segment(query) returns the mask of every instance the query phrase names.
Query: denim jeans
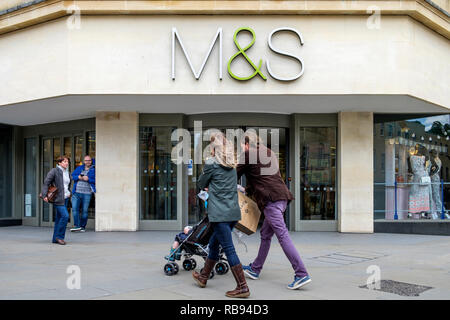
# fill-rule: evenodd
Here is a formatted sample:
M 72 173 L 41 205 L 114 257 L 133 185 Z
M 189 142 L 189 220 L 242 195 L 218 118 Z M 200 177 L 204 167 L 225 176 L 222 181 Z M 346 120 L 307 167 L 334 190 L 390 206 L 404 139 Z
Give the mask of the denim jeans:
M 64 240 L 67 224 L 69 218 L 69 214 L 67 208 L 69 198 L 67 198 L 64 205 L 54 205 L 54 211 L 56 215 L 55 218 L 54 226 L 54 230 L 52 242 L 56 242 L 56 239 L 59 239 Z
M 85 194 L 74 192 L 72 198 L 72 211 L 74 219 L 74 223 L 75 227 L 87 228 L 86 227 L 88 219 L 88 210 L 92 194 Z M 81 216 L 81 220 L 80 217 L 80 213 L 79 215 L 80 208 L 80 206 L 82 211 Z
M 234 245 L 232 239 L 232 235 L 231 231 L 237 222 L 233 221 L 234 222 L 210 222 L 213 228 L 213 232 L 209 241 L 209 253 L 208 258 L 216 261 L 220 259 L 219 258 L 220 249 L 219 245 L 223 248 L 230 267 L 240 264 L 240 261 L 235 251 Z

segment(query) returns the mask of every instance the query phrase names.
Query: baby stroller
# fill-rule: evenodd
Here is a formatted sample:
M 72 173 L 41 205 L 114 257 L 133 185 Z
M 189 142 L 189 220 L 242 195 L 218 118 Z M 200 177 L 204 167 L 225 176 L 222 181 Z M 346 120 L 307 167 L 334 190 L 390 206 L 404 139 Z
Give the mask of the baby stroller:
M 194 226 L 192 231 L 188 237 L 182 242 L 180 244 L 176 251 L 173 252 L 168 256 L 166 258 L 168 262 L 164 265 L 164 272 L 167 276 L 171 276 L 177 274 L 179 270 L 178 264 L 174 261 L 170 260 L 181 260 L 181 256 L 185 258 L 182 264 L 184 270 L 189 271 L 195 269 L 197 264 L 193 256 L 196 255 L 206 260 L 209 252 L 208 243 L 213 231 L 207 216 L 205 216 L 201 221 Z M 222 248 L 220 248 L 219 259 L 210 275 L 210 280 L 214 275 L 214 270 L 220 275 L 226 274 L 229 270 L 229 266 L 223 252 Z

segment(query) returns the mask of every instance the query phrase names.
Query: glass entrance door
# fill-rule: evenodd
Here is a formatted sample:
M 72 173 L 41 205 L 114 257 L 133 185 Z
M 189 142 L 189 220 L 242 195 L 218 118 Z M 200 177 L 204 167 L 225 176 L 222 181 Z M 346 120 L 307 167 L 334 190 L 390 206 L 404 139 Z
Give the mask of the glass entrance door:
M 36 178 L 38 173 L 38 151 L 37 138 L 34 137 L 25 139 L 24 170 L 24 202 L 23 225 L 27 225 L 38 226 L 39 224 L 37 211 L 40 200 L 38 196 L 38 191 L 37 180 Z
M 42 140 L 42 150 L 41 173 L 42 181 L 40 181 L 42 185 L 48 172 L 53 168 L 53 164 L 54 160 L 53 161 L 54 138 L 46 138 Z M 52 216 L 53 216 L 52 209 L 53 209 L 51 205 L 41 200 L 41 207 L 40 226 L 51 226 L 53 221 Z
M 171 141 L 171 135 L 175 128 L 169 127 L 160 127 L 140 126 L 140 133 L 140 220 L 142 229 L 158 229 L 171 228 L 178 225 L 180 221 L 178 210 L 178 182 L 177 178 L 178 174 L 178 167 L 172 160 L 172 149 L 176 143 Z
M 242 129 L 244 132 L 249 129 L 254 129 L 259 134 L 261 129 L 266 130 L 267 138 L 263 143 L 268 147 L 275 150 L 279 149 L 276 155 L 279 161 L 280 174 L 285 182 L 288 183 L 287 178 L 289 176 L 288 169 L 289 165 L 288 160 L 288 129 L 284 128 L 260 127 L 247 127 L 243 126 L 241 127 L 216 128 L 226 133 L 225 129 Z M 197 181 L 202 171 L 203 164 L 194 164 L 193 166 L 191 175 L 188 174 L 188 224 L 198 223 L 205 213 L 204 202 L 197 197 L 199 190 L 197 186 Z M 194 155 L 194 150 L 201 142 L 203 151 L 209 143 L 208 141 L 204 141 L 198 132 L 194 137 L 194 132 L 191 128 L 191 154 Z M 272 136 L 273 130 L 278 130 L 278 137 L 277 146 L 272 145 Z M 285 220 L 288 225 L 289 222 L 289 208 L 285 215 Z M 245 176 L 239 181 L 245 188 Z M 208 128 L 204 128 L 206 131 Z
M 49 171 L 57 165 L 56 159 L 63 155 L 67 156 L 70 160 L 69 165 L 69 170 L 71 174 L 75 168 L 82 164 L 83 156 L 82 151 L 84 147 L 84 143 L 83 134 L 78 135 L 46 137 L 42 139 L 41 151 L 42 150 L 40 166 L 42 180 L 39 183 L 40 190 L 44 181 Z M 55 219 L 53 205 L 47 203 L 43 201 L 40 201 L 40 225 L 49 227 L 53 226 Z M 68 227 L 73 225 L 72 215 L 70 214 L 69 219 Z M 69 213 L 71 213 L 71 201 L 69 201 L 68 207 Z
M 336 127 L 302 127 L 300 130 L 300 139 L 301 149 L 300 157 L 301 193 L 301 220 L 336 220 L 336 152 Z

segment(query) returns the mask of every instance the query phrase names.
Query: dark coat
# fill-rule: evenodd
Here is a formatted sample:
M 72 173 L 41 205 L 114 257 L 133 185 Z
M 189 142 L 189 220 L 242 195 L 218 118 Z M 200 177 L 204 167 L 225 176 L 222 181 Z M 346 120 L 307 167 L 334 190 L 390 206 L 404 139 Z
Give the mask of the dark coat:
M 264 146 L 260 146 L 257 153 L 256 163 L 251 164 L 249 160 L 249 151 L 245 152 L 242 156 L 236 169 L 237 169 L 238 179 L 245 174 L 247 183 L 246 192 L 250 197 L 252 195 L 262 213 L 265 207 L 268 202 L 274 202 L 282 200 L 287 200 L 289 202 L 295 198 L 293 196 L 282 179 L 280 174 L 278 160 L 270 149 Z M 270 161 L 266 164 L 261 164 L 260 151 L 265 152 Z M 264 174 L 263 168 L 269 172 L 270 174 Z
M 201 174 L 198 181 L 198 186 L 202 189 L 208 187 L 208 192 L 209 196 L 207 209 L 209 221 L 212 222 L 222 222 L 239 221 L 241 218 L 241 213 L 238 200 L 237 185 L 237 178 L 236 169 L 222 166 L 212 159 L 206 161 Z
M 42 196 L 45 197 L 47 196 L 49 186 L 53 184 L 53 185 L 57 187 L 58 191 L 57 196 L 54 203 L 56 205 L 61 206 L 65 204 L 64 189 L 63 174 L 62 170 L 56 167 L 56 168 L 51 169 L 48 173 L 44 181 L 42 188 Z M 71 176 L 69 172 L 69 174 L 69 179 Z M 69 185 L 69 191 L 70 189 L 70 183 Z

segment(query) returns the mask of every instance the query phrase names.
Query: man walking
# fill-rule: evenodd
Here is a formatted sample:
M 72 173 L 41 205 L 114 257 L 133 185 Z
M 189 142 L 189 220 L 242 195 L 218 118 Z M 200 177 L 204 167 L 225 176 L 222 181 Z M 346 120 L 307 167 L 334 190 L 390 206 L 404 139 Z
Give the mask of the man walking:
M 72 209 L 74 220 L 74 228 L 71 229 L 71 232 L 85 232 L 86 225 L 88 220 L 88 210 L 92 194 L 96 192 L 95 185 L 95 169 L 92 158 L 87 154 L 84 158 L 84 164 L 76 168 L 72 174 L 74 182 L 72 201 Z M 81 219 L 79 212 L 81 207 Z
M 284 219 L 284 213 L 289 202 L 294 199 L 291 193 L 283 181 L 280 174 L 278 160 L 272 151 L 261 143 L 258 136 L 252 133 L 245 137 L 245 143 L 243 155 L 237 168 L 238 179 L 245 174 L 247 181 L 247 193 L 254 196 L 260 210 L 264 213 L 265 219 L 260 231 L 261 240 L 258 254 L 255 260 L 247 266 L 243 266 L 244 272 L 248 277 L 255 280 L 258 279 L 269 251 L 272 237 L 275 234 L 286 256 L 290 262 L 295 272 L 294 281 L 287 286 L 288 289 L 297 289 L 312 281 L 289 235 Z M 268 160 L 262 162 L 261 156 Z M 256 159 L 255 163 L 250 163 L 252 159 Z

